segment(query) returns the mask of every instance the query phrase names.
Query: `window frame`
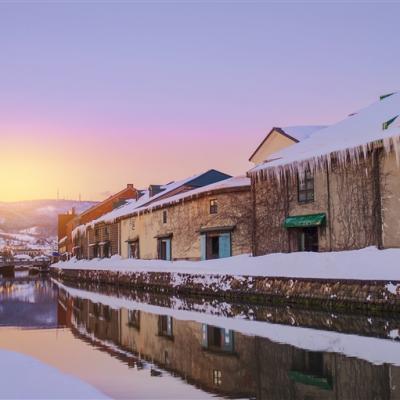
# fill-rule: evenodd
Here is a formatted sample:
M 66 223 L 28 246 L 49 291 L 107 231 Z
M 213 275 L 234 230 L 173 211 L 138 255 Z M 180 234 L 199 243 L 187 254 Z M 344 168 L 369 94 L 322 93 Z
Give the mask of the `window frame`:
M 209 204 L 209 213 L 212 214 L 217 214 L 218 212 L 218 200 L 214 198 L 215 199 L 210 199 Z
M 302 182 L 301 180 L 299 176 L 298 175 L 297 184 L 297 195 L 298 203 L 303 204 L 311 203 L 315 201 L 315 177 L 313 173 L 309 170 L 308 169 L 305 173 L 304 179 Z M 313 187 L 309 188 L 307 185 L 311 183 Z M 304 199 L 300 197 L 304 194 Z
M 162 220 L 163 224 L 167 224 L 168 222 L 168 217 L 167 210 L 163 210 L 162 216 Z

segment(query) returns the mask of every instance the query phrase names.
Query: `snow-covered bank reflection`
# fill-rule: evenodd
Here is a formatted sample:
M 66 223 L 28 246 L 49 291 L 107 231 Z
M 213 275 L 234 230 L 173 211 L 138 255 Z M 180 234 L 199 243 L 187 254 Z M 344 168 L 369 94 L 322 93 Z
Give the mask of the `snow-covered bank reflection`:
M 60 285 L 60 300 L 65 306 L 65 322 L 77 336 L 88 341 L 137 368 L 143 368 L 143 362 L 151 363 L 146 366 L 156 374 L 174 373 L 206 391 L 227 397 L 288 398 L 303 398 L 310 395 L 320 399 L 341 398 L 386 398 L 389 392 L 393 395 L 400 395 L 400 342 L 390 338 L 390 334 L 381 338 L 257 321 L 247 318 L 219 316 L 209 305 L 202 312 L 180 309 L 179 301 L 175 298 L 174 309 L 146 303 L 124 296 L 119 297 Z M 230 306 L 224 302 L 223 307 Z

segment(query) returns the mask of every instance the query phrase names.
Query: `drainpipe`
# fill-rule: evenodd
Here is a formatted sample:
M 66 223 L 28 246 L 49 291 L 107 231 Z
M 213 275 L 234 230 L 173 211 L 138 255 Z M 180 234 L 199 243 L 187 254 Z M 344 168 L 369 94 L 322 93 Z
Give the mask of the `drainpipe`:
M 329 244 L 329 251 L 332 251 L 332 231 L 331 210 L 331 200 L 330 181 L 330 177 L 328 164 L 326 161 L 326 170 L 327 190 L 327 210 L 328 216 L 327 220 L 328 224 Z
M 289 215 L 289 174 L 287 173 L 285 173 L 285 178 L 284 176 L 285 182 L 285 220 Z M 291 238 L 290 231 L 289 229 L 285 229 L 287 230 L 287 248 L 289 253 L 293 252 L 292 251 L 291 246 Z
M 381 149 L 375 148 L 372 153 L 373 159 L 373 166 L 372 164 L 373 172 L 373 189 L 374 197 L 373 201 L 374 221 L 375 235 L 376 245 L 379 249 L 383 249 L 383 243 L 382 220 L 382 201 L 381 194 L 380 163 L 380 159 Z
M 255 256 L 257 255 L 257 249 L 256 228 L 256 204 L 255 183 L 255 179 L 258 179 L 253 176 L 251 176 L 251 195 L 252 209 L 251 216 L 252 214 L 251 223 L 251 232 L 252 251 L 252 255 Z

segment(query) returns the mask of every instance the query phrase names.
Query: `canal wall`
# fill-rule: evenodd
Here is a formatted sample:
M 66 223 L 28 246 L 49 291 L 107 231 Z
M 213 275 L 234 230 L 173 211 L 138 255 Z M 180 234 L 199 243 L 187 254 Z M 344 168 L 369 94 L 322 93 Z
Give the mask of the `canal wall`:
M 148 292 L 219 298 L 255 304 L 297 304 L 302 306 L 326 309 L 362 310 L 400 312 L 400 281 L 369 280 L 308 279 L 304 278 L 268 277 L 179 273 L 175 272 L 126 272 L 107 270 L 63 269 L 52 266 L 51 273 L 53 277 L 64 282 L 101 284 L 124 288 L 128 288 Z

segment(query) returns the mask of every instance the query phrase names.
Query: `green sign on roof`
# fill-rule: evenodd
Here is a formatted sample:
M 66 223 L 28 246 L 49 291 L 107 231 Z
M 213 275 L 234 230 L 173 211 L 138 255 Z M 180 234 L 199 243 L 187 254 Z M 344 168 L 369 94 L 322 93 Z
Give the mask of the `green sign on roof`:
M 285 219 L 284 223 L 284 227 L 287 228 L 301 228 L 318 226 L 322 225 L 325 221 L 326 217 L 326 213 L 320 213 L 316 214 L 297 216 L 290 216 Z

